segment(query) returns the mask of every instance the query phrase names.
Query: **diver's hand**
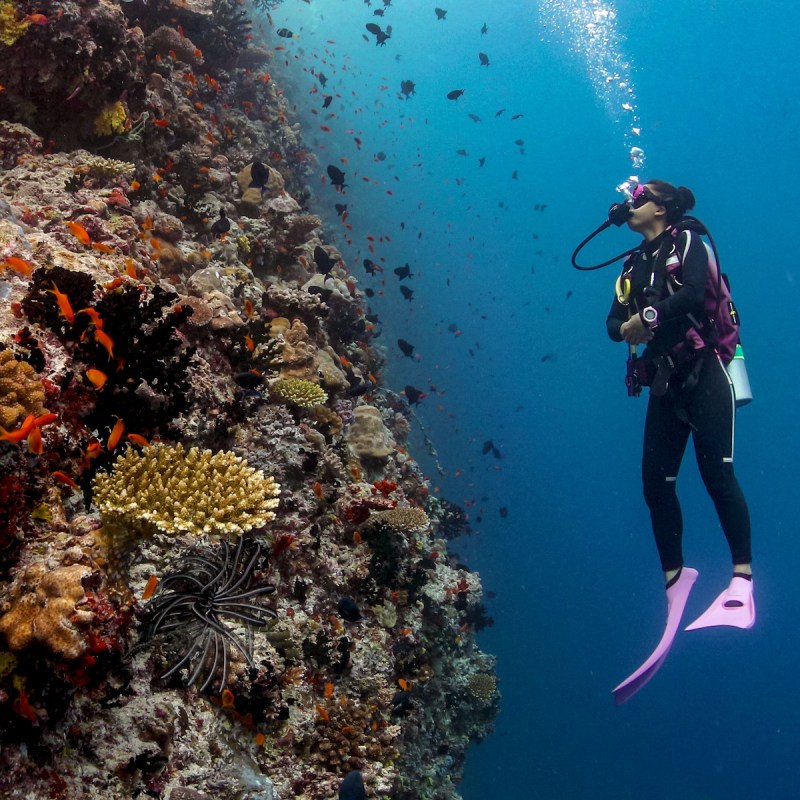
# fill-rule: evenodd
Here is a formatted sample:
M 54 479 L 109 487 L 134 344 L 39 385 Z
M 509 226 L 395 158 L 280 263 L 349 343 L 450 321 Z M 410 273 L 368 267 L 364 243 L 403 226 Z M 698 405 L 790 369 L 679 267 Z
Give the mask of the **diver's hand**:
M 636 345 L 645 344 L 653 338 L 653 331 L 648 328 L 638 313 L 632 316 L 629 320 L 621 325 L 620 329 L 620 333 L 624 341 L 632 345 Z

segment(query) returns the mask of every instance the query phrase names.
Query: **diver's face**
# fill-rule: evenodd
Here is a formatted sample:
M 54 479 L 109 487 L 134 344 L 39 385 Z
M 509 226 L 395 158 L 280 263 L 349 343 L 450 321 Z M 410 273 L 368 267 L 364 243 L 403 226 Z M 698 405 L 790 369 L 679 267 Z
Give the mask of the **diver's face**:
M 664 206 L 659 204 L 659 199 L 650 186 L 645 184 L 637 187 L 634 191 L 631 206 L 631 214 L 627 222 L 630 229 L 640 231 L 665 218 L 666 210 Z

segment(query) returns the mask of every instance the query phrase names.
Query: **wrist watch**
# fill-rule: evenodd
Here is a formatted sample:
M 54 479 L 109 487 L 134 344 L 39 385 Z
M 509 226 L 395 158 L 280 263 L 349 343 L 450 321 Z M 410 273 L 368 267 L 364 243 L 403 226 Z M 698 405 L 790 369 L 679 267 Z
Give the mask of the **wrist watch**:
M 650 306 L 642 310 L 641 314 L 643 322 L 651 329 L 655 329 L 658 324 L 658 315 L 657 311 L 654 307 Z

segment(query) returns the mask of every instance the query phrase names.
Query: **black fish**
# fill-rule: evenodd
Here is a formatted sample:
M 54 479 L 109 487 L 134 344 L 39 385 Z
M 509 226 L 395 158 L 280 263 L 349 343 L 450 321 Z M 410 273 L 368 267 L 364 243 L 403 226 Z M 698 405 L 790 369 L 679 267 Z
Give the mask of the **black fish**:
M 341 204 L 337 203 L 336 205 L 335 203 L 335 209 L 338 215 L 340 216 L 346 212 L 348 207 L 347 204 Z
M 211 227 L 211 231 L 215 236 L 219 237 L 230 230 L 231 225 L 230 220 L 226 217 L 226 213 L 224 209 L 220 207 L 219 214 L 219 219 L 215 221 Z
M 475 114 L 471 113 L 467 115 L 469 116 L 468 117 L 475 122 L 481 122 L 480 117 Z
M 379 151 L 379 152 L 375 154 L 374 159 L 376 161 L 384 161 L 387 157 L 385 153 L 381 151 Z
M 345 173 L 332 164 L 327 167 L 327 173 L 331 181 L 331 183 L 338 191 L 342 191 L 348 185 L 344 182 L 345 178 Z
M 480 168 L 484 166 L 486 160 L 485 157 L 483 157 L 479 159 L 479 168 Z
M 447 330 L 452 333 L 456 332 L 458 330 L 458 326 L 456 323 L 452 323 L 448 326 Z
M 521 118 L 525 115 L 520 113 L 518 114 L 512 115 L 511 119 L 514 120 Z
M 494 446 L 492 440 L 488 440 L 483 443 L 482 454 L 484 455 L 488 454 Z
M 340 785 L 339 790 L 339 800 L 365 800 L 366 794 L 361 772 L 355 770 L 348 773 Z
M 438 20 L 444 20 L 447 12 L 446 10 L 438 7 L 434 9 L 437 19 Z
M 410 711 L 413 707 L 410 692 L 406 691 L 399 691 L 394 694 L 391 702 L 392 708 L 391 713 L 395 715 L 401 716 Z M 435 562 L 431 561 L 434 565 L 435 568 Z
M 463 95 L 465 90 L 459 90 L 453 90 L 447 93 L 446 98 L 452 100 L 456 100 Z
M 269 172 L 266 166 L 261 162 L 257 160 L 254 160 L 251 166 L 251 181 L 248 187 L 255 187 L 263 189 L 266 187 L 269 179 Z
M 353 599 L 347 596 L 343 596 L 338 603 L 337 609 L 340 616 L 347 621 L 354 622 L 361 619 L 361 613 L 357 605 Z
M 466 156 L 469 154 L 468 153 L 465 149 L 461 149 L 454 152 L 457 152 L 455 153 L 461 156 Z
M 325 98 L 323 102 L 322 108 L 327 108 L 331 105 L 333 98 L 332 94 L 331 95 L 325 96 Z
M 418 405 L 420 400 L 425 398 L 427 394 L 410 385 L 406 385 L 403 391 L 410 406 L 411 405 Z
M 364 289 L 364 294 L 369 298 L 371 298 L 375 296 L 375 294 L 374 290 L 368 287 Z
M 323 247 L 316 245 L 313 256 L 319 272 L 324 275 L 328 275 L 333 267 L 335 266 L 338 260 L 331 257 Z
M 514 142 L 517 146 L 523 147 L 525 143 L 523 139 L 519 139 Z
M 363 259 L 363 265 L 368 274 L 372 275 L 383 270 L 379 266 L 369 259 Z
M 565 299 L 568 300 L 572 297 L 573 293 L 573 291 L 572 290 L 568 290 L 567 294 Z
M 479 52 L 478 56 L 480 61 L 480 64 L 487 67 L 490 65 L 488 55 L 482 52 Z
M 415 83 L 410 80 L 405 80 L 401 82 L 401 92 L 408 98 L 410 95 L 415 94 Z
M 382 17 L 384 14 L 384 9 L 376 9 L 373 11 L 373 15 Z
M 400 290 L 404 298 L 409 301 L 412 299 L 414 292 L 404 285 L 400 286 Z
M 488 32 L 488 28 L 486 23 L 484 21 L 484 23 L 481 29 L 481 34 L 483 35 L 487 33 Z
M 508 508 L 506 507 L 500 507 L 499 512 L 500 517 L 503 518 L 507 518 L 508 514 Z
M 504 113 L 505 109 L 501 109 L 497 111 L 495 116 L 498 117 Z
M 376 45 L 385 45 L 386 40 L 390 37 L 390 28 L 385 33 L 376 23 L 368 23 L 365 28 L 376 36 Z
M 327 83 L 327 77 L 321 72 L 316 75 L 321 86 L 324 88 Z
M 401 350 L 404 356 L 411 358 L 413 354 L 415 346 L 403 339 L 398 339 L 397 342 L 398 346 Z
M 373 324 L 379 324 L 380 320 L 379 321 L 379 316 L 377 314 L 373 314 L 369 313 L 371 314 L 365 314 L 365 319 L 369 322 Z
M 399 268 L 394 269 L 394 273 L 402 280 L 408 278 L 413 277 L 413 273 L 411 272 L 408 263 L 404 266 Z
M 297 38 L 299 37 L 290 30 L 286 28 L 281 28 L 276 31 L 277 35 L 283 38 Z
M 244 388 L 253 390 L 261 387 L 264 383 L 264 377 L 261 375 L 250 371 L 246 371 L 235 374 L 234 378 L 235 382 Z
M 512 175 L 512 179 L 516 179 L 515 180 L 518 178 L 518 174 L 517 170 L 515 170 Z

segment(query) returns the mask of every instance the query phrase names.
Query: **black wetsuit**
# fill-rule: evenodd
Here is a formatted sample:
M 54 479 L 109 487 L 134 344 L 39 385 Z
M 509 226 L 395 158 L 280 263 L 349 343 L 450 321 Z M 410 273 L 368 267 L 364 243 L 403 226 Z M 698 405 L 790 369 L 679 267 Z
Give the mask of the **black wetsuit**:
M 658 324 L 643 356 L 645 363 L 654 363 L 662 354 L 674 355 L 677 366 L 670 376 L 667 391 L 657 397 L 651 390 L 645 426 L 642 467 L 644 496 L 650 511 L 653 529 L 663 571 L 675 570 L 683 566 L 682 545 L 683 522 L 675 484 L 690 432 L 693 438 L 698 465 L 706 488 L 714 503 L 735 564 L 751 563 L 750 523 L 747 505 L 734 473 L 733 464 L 735 409 L 733 390 L 725 368 L 712 346 L 696 350 L 686 344 L 685 332 L 693 326 L 686 315 L 691 314 L 698 321 L 704 321 L 704 298 L 708 268 L 708 253 L 698 235 L 685 230 L 673 240 L 672 231 L 667 231 L 628 260 L 624 268 L 631 280 L 631 303 L 626 307 L 615 298 L 607 319 L 607 331 L 614 341 L 622 341 L 620 327 L 631 315 L 652 304 L 658 314 Z M 655 260 L 675 253 L 680 252 L 679 284 L 672 295 L 667 289 L 663 268 L 654 270 Z

